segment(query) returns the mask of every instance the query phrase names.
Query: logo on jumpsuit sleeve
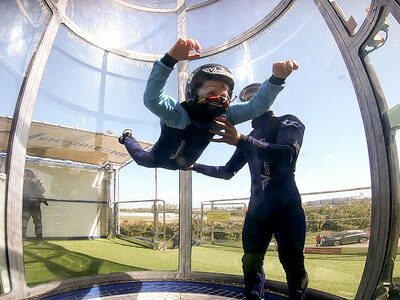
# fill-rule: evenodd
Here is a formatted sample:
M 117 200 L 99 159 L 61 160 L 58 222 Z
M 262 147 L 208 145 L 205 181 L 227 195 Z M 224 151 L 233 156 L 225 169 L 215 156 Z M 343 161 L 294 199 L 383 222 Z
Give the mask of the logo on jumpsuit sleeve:
M 297 128 L 301 127 L 301 126 L 298 122 L 287 119 L 285 119 L 287 120 L 280 122 L 286 126 L 293 126 Z

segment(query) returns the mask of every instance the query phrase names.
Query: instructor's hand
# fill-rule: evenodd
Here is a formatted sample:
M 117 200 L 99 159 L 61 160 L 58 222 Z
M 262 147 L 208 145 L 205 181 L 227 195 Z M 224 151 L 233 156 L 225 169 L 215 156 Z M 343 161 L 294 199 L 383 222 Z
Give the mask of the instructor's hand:
M 210 129 L 210 132 L 214 134 L 223 137 L 218 139 L 214 138 L 210 141 L 217 142 L 224 142 L 231 145 L 237 145 L 241 135 L 239 131 L 229 122 L 229 120 L 223 117 L 217 117 L 214 121 L 214 122 L 217 126 L 221 127 L 222 130 L 218 131 L 219 130 Z

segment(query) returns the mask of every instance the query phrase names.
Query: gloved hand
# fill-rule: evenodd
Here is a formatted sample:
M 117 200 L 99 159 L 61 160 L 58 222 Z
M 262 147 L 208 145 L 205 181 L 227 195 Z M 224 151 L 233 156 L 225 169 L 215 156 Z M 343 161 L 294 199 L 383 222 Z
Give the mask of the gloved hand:
M 41 202 L 47 206 L 49 206 L 48 202 L 46 201 L 48 200 L 44 200 Z

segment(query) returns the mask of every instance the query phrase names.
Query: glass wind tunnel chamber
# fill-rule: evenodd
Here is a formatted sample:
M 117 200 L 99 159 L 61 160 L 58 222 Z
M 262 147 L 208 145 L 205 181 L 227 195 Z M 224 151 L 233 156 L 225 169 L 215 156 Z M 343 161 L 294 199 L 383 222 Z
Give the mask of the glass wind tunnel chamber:
M 217 181 L 191 172 L 147 169 L 136 165 L 116 137 L 126 128 L 131 128 L 144 147 L 151 147 L 160 134 L 159 119 L 143 106 L 143 92 L 154 61 L 164 55 L 179 38 L 198 38 L 203 48 L 201 59 L 178 62 L 165 89 L 168 95 L 183 101 L 185 83 L 189 73 L 200 65 L 213 62 L 227 66 L 235 76 L 235 94 L 250 83 L 261 82 L 271 75 L 272 62 L 295 58 L 301 67 L 287 79 L 286 85 L 271 108 L 276 115 L 295 114 L 306 126 L 305 138 L 296 170 L 296 180 L 306 208 L 308 244 L 313 244 L 316 233 L 360 229 L 369 231 L 369 241 L 347 247 L 327 247 L 332 252 L 305 246 L 306 267 L 310 278 L 309 299 L 396 299 L 400 282 L 400 269 L 397 257 L 399 229 L 399 174 L 396 130 L 400 127 L 400 91 L 396 81 L 400 74 L 400 5 L 398 1 L 286 0 L 279 1 L 177 0 L 159 1 L 115 0 L 88 1 L 78 0 L 6 0 L 0 2 L 0 83 L 2 94 L 0 110 L 0 209 L 5 218 L 0 223 L 0 299 L 38 298 L 82 290 L 74 297 L 100 297 L 110 284 L 135 284 L 134 292 L 147 292 L 146 283 L 186 283 L 199 290 L 204 287 L 219 289 L 224 286 L 231 290 L 220 296 L 241 299 L 242 278 L 240 236 L 244 208 L 248 205 L 250 174 L 244 169 L 228 182 Z M 41 216 L 28 222 L 23 202 L 25 168 L 31 170 L 43 186 L 46 203 L 40 203 Z M 285 275 L 280 265 L 277 253 L 272 244 L 265 258 L 266 288 L 272 299 L 283 299 L 287 292 Z M 224 165 L 233 153 L 233 147 L 211 143 L 199 159 L 203 164 Z M 252 126 L 248 122 L 237 126 L 242 133 L 249 133 Z M 213 214 L 226 219 L 211 221 Z M 97 293 L 87 292 L 95 286 Z M 336 214 L 342 211 L 339 222 Z

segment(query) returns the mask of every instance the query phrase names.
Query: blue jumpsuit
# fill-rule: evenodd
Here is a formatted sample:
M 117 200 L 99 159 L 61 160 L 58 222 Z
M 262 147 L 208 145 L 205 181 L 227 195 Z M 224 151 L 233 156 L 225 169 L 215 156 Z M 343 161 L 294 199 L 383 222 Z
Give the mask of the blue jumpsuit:
M 124 140 L 124 144 L 127 150 L 135 162 L 141 166 L 150 167 L 160 167 L 174 170 L 179 169 L 185 169 L 194 163 L 200 156 L 209 143 L 213 135 L 209 133 L 211 122 L 201 122 L 192 120 L 182 104 L 173 98 L 164 93 L 165 87 L 169 76 L 173 69 L 174 62 L 163 59 L 156 61 L 149 77 L 144 95 L 144 103 L 147 108 L 160 118 L 161 126 L 161 134 L 158 140 L 150 151 L 143 150 L 135 138 L 127 136 Z M 272 76 L 265 81 L 257 94 L 249 101 L 245 103 L 237 103 L 231 104 L 227 111 L 226 116 L 234 125 L 258 117 L 268 110 L 278 94 L 284 88 L 284 82 Z
M 296 162 L 303 138 L 304 126 L 297 118 L 291 115 L 276 117 L 270 111 L 252 121 L 253 130 L 248 136 L 242 135 L 237 145 L 237 149 L 226 165 L 221 167 L 216 167 L 194 164 L 194 170 L 200 173 L 217 178 L 229 179 L 233 176 L 248 162 L 251 175 L 251 194 L 248 211 L 245 220 L 242 235 L 244 254 L 242 259 L 246 294 L 247 299 L 259 299 L 263 298 L 265 277 L 263 269 L 263 262 L 265 254 L 273 234 L 278 244 L 279 259 L 286 273 L 290 299 L 301 299 L 308 283 L 308 277 L 305 269 L 303 251 L 305 240 L 306 227 L 304 211 L 301 205 L 301 198 L 296 185 L 294 175 Z

